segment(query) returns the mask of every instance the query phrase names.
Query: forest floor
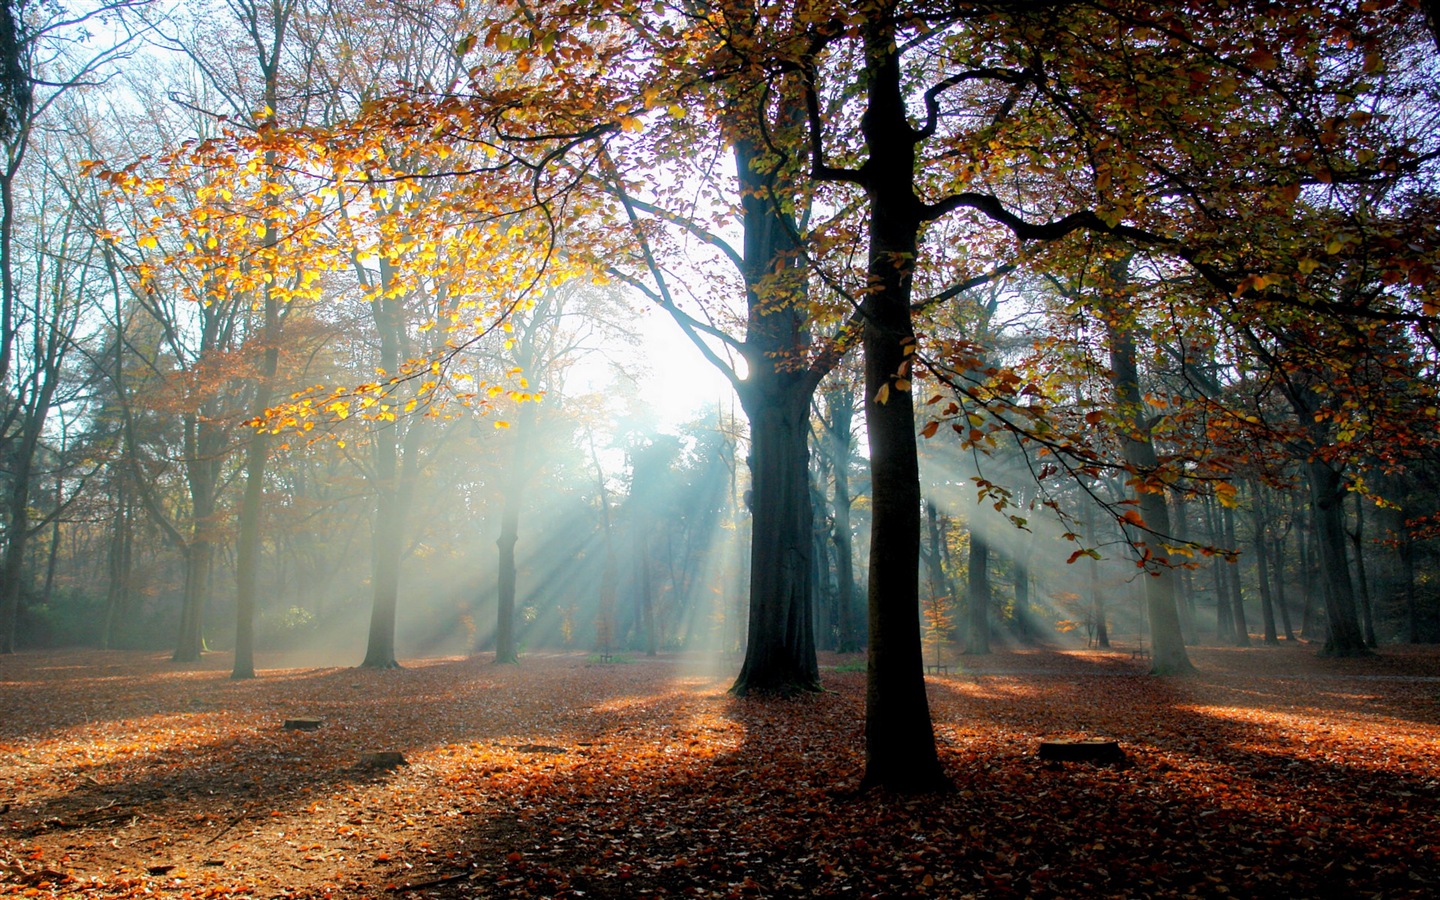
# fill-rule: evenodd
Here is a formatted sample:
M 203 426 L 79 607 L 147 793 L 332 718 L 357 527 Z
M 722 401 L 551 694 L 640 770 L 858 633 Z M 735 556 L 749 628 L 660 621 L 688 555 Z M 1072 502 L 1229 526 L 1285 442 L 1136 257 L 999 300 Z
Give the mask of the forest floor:
M 267 667 L 254 681 L 231 682 L 225 653 L 181 666 L 161 655 L 117 652 L 22 653 L 0 658 L 0 895 L 101 898 L 540 897 L 921 897 L 1440 896 L 1440 648 L 1387 647 L 1373 659 L 1322 660 L 1310 646 L 1192 650 L 1197 676 L 1155 679 L 1126 652 L 1013 650 L 973 659 L 927 682 L 942 760 L 957 787 L 953 794 L 915 798 L 851 793 L 862 771 L 864 674 L 857 658 L 823 658 L 825 693 L 793 700 L 735 700 L 723 675 L 674 656 L 602 663 L 581 655 L 529 655 L 517 666 L 494 666 L 487 657 L 411 660 L 399 671 Z M 1038 742 L 1057 736 L 1113 737 L 1129 758 L 1121 765 L 1041 762 Z M 377 751 L 399 751 L 407 763 L 390 769 L 360 762 Z M 286 730 L 285 719 L 321 719 L 316 730 Z

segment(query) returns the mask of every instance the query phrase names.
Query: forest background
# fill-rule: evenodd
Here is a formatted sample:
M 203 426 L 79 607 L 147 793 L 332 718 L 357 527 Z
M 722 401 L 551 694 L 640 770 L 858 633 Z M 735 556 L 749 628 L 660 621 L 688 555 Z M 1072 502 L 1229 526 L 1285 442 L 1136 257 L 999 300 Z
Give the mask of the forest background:
M 1162 674 L 1188 670 L 1187 645 L 1304 639 L 1337 656 L 1440 637 L 1435 545 L 1437 43 L 1421 4 L 898 3 L 410 4 L 331 0 L 63 4 L 7 2 L 0 240 L 3 520 L 0 650 L 71 644 L 172 650 L 177 662 L 233 648 L 235 678 L 253 677 L 257 647 L 387 668 L 403 657 L 489 651 L 502 663 L 544 646 L 597 652 L 730 654 L 738 693 L 795 693 L 819 686 L 815 649 L 868 650 L 868 780 L 905 789 L 939 786 L 922 672 L 1003 641 L 1127 639 Z M 665 434 L 637 384 L 636 316 L 658 307 L 735 390 Z

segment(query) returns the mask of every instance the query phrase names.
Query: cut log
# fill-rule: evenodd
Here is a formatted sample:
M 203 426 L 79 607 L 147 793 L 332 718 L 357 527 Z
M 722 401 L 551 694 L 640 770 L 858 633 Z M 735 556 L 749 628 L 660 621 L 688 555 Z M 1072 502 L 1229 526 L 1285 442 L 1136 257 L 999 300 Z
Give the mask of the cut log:
M 360 768 L 385 769 L 390 769 L 409 764 L 400 751 L 376 751 L 362 754 L 359 764 Z
M 1116 763 L 1125 760 L 1125 755 L 1116 741 L 1096 738 L 1061 738 L 1042 741 L 1040 745 L 1039 758 L 1046 761 L 1071 762 Z
M 283 728 L 286 730 L 293 730 L 312 731 L 317 730 L 322 726 L 323 720 L 316 718 L 303 717 L 301 718 L 293 718 L 284 720 Z

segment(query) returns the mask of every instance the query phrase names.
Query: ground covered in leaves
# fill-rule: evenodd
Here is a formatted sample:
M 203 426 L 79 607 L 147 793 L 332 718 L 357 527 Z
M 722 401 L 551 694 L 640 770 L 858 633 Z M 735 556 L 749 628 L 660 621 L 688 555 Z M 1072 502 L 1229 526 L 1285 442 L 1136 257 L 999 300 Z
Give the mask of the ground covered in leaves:
M 1374 659 L 1324 660 L 1306 646 L 1194 651 L 1198 676 L 1156 679 L 1126 653 L 1013 651 L 967 661 L 958 672 L 928 678 L 942 760 L 958 788 L 950 795 L 916 798 L 849 794 L 862 770 L 863 674 L 853 659 L 825 659 L 825 693 L 796 700 L 735 700 L 724 675 L 675 657 L 602 663 L 579 655 L 526 657 L 519 666 L 494 666 L 486 658 L 409 661 L 403 670 L 272 668 L 255 681 L 231 682 L 224 655 L 181 666 L 160 656 L 109 652 L 21 654 L 0 658 L 0 894 L 52 897 L 726 897 L 1319 896 L 1432 897 L 1440 887 L 1440 649 L 1387 648 Z M 1036 751 L 1042 738 L 1114 737 L 1129 759 L 1119 766 L 1041 762 Z M 319 719 L 315 730 L 286 729 L 286 719 Z M 404 766 L 366 756 L 383 751 L 403 753 Z

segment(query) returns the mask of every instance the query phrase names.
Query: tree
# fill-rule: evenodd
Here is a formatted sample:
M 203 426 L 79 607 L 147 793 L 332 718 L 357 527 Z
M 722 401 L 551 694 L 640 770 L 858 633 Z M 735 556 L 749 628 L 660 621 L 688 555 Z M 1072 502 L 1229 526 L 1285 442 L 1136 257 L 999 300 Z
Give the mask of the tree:
M 47 124 L 75 92 L 106 73 L 128 53 L 137 35 L 127 11 L 137 3 L 120 0 L 67 15 L 60 9 L 7 1 L 0 13 L 0 233 L 0 393 L 6 400 L 0 408 L 0 455 L 8 460 L 3 561 L 0 565 L 0 653 L 12 652 L 27 544 L 34 531 L 30 509 L 36 460 L 60 384 L 65 358 L 71 354 L 81 321 L 79 300 L 87 286 L 88 270 L 66 258 L 50 256 L 58 247 L 73 247 L 77 259 L 86 259 L 96 246 L 82 238 L 83 218 L 58 183 L 77 174 L 60 164 L 41 171 L 33 200 L 63 204 L 70 214 L 49 220 L 43 208 L 21 211 L 21 187 L 31 175 L 26 156 Z M 39 241 L 28 256 L 35 291 L 27 300 L 16 278 L 17 253 L 16 225 L 22 217 L 36 223 L 35 236 Z M 115 13 L 114 41 L 96 49 L 86 46 L 89 25 L 94 17 Z M 27 346 L 20 345 L 22 324 L 29 331 Z

